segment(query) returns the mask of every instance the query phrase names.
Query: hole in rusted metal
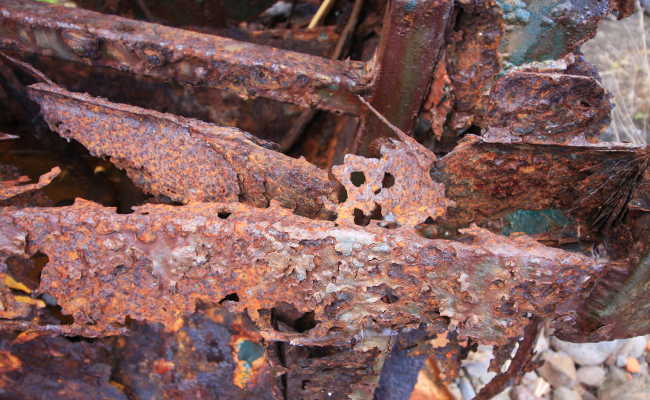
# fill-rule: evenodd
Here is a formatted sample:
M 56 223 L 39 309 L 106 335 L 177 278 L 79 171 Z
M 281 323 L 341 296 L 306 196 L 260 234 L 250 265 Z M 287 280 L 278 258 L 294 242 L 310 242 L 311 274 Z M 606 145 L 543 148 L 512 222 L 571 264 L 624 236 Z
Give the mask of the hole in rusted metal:
M 340 351 L 337 347 L 331 346 L 327 346 L 319 347 L 309 346 L 308 349 L 309 353 L 308 358 L 322 358 L 330 356 L 335 354 Z
M 382 187 L 384 188 L 388 188 L 392 187 L 395 183 L 395 179 L 393 175 L 387 172 L 386 172 L 382 180 Z
M 232 213 L 226 212 L 219 212 L 218 215 L 219 218 L 223 219 L 227 219 L 231 214 Z
M 391 293 L 384 295 L 381 299 L 381 301 L 387 304 L 391 304 L 396 303 L 399 299 L 400 298 Z
M 354 223 L 357 225 L 362 226 L 366 226 L 368 225 L 370 221 L 370 217 L 368 217 L 364 214 L 362 210 L 355 208 L 353 212 L 354 219 Z
M 358 187 L 362 185 L 366 182 L 366 179 L 364 173 L 360 171 L 355 171 L 351 173 L 350 178 L 351 182 L 356 186 Z
M 302 312 L 297 309 L 292 304 L 282 303 L 271 310 L 271 321 L 274 328 L 281 331 L 288 328 L 300 333 L 310 330 L 315 327 L 319 322 L 314 319 L 315 315 L 314 311 Z
M 219 304 L 221 304 L 227 301 L 235 302 L 239 302 L 239 297 L 237 293 L 233 293 L 226 295 L 224 298 L 219 301 Z
M 23 284 L 32 290 L 36 290 L 39 287 L 41 278 L 41 272 L 49 260 L 48 256 L 41 252 L 38 252 L 28 259 L 19 257 L 9 257 L 6 262 L 10 276 L 15 280 Z
M 341 203 L 345 202 L 348 198 L 347 190 L 342 186 L 341 186 L 337 194 L 339 203 Z
M 296 320 L 294 326 L 296 330 L 301 333 L 309 330 L 315 327 L 319 323 L 314 319 L 315 313 L 312 311 L 303 314 L 303 316 Z

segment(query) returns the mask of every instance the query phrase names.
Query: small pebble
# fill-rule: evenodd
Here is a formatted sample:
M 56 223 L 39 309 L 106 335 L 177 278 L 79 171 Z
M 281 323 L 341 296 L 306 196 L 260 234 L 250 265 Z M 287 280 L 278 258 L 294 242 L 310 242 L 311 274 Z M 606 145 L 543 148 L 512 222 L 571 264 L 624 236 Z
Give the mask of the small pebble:
M 620 342 L 616 340 L 603 342 L 591 343 L 576 343 L 566 342 L 553 337 L 551 342 L 553 347 L 566 353 L 578 364 L 583 366 L 598 365 L 602 363 L 613 353 L 619 348 Z
M 553 400 L 581 400 L 581 398 L 580 394 L 573 390 L 567 387 L 562 386 L 557 388 L 553 391 Z
M 572 386 L 577 379 L 575 365 L 572 359 L 567 354 L 560 352 L 547 351 L 543 355 L 544 365 L 538 369 L 538 373 L 550 383 L 553 387 L 566 386 Z
M 639 363 L 637 359 L 633 357 L 629 357 L 627 360 L 626 366 L 626 370 L 631 373 L 639 373 L 641 369 Z

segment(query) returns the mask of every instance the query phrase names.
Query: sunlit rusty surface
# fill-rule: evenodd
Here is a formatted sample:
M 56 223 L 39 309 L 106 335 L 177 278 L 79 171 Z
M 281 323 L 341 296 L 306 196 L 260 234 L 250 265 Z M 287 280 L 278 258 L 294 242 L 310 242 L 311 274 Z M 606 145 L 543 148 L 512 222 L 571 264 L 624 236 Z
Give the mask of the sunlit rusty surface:
M 174 80 L 184 84 L 228 89 L 246 98 L 262 96 L 309 107 L 356 113 L 358 104 L 351 93 L 364 91 L 369 84 L 363 63 L 335 61 L 300 53 L 286 51 L 225 38 L 97 13 L 81 9 L 53 6 L 40 2 L 12 0 L 1 0 L 0 5 L 0 48 L 24 54 L 41 54 L 98 67 L 106 67 L 165 80 Z
M 192 201 L 244 201 L 259 206 L 267 206 L 270 199 L 274 199 L 302 214 L 313 215 L 318 213 L 323 205 L 323 199 L 334 195 L 335 184 L 329 181 L 327 173 L 302 159 L 296 160 L 269 149 L 272 145 L 236 128 L 220 127 L 207 123 L 120 104 L 42 84 L 30 87 L 30 96 L 41 105 L 42 113 L 50 128 L 66 138 L 77 140 L 94 154 L 110 157 L 111 162 L 124 169 L 132 180 L 148 193 L 166 196 L 173 200 L 185 203 Z
M 39 189 L 51 183 L 53 179 L 59 175 L 61 171 L 59 167 L 55 167 L 47 173 L 40 176 L 37 183 L 25 184 L 24 180 L 20 179 L 13 181 L 0 181 L 0 200 L 6 200 L 21 194 Z
M 239 297 L 238 310 L 247 309 L 255 322 L 260 322 L 259 310 L 271 308 L 283 301 L 305 311 L 313 311 L 318 325 L 306 333 L 285 336 L 292 343 L 343 343 L 364 331 L 385 332 L 447 317 L 452 328 L 457 328 L 460 336 L 480 339 L 482 343 L 503 344 L 526 325 L 530 315 L 552 315 L 555 305 L 574 296 L 600 267 L 589 258 L 542 245 L 526 237 L 506 238 L 475 227 L 464 231 L 468 238 L 462 242 L 424 239 L 409 229 L 388 229 L 372 226 L 362 228 L 300 218 L 280 208 L 256 209 L 241 205 L 196 204 L 180 207 L 150 205 L 138 208 L 134 214 L 118 215 L 112 210 L 85 201 L 69 207 L 11 210 L 2 210 L 2 251 L 7 255 L 41 252 L 50 258 L 42 273 L 39 291 L 55 297 L 64 314 L 73 316 L 75 325 L 93 325 L 98 328 L 124 324 L 126 318 L 159 322 L 171 327 L 179 316 L 193 311 L 198 301 L 214 301 L 236 292 Z

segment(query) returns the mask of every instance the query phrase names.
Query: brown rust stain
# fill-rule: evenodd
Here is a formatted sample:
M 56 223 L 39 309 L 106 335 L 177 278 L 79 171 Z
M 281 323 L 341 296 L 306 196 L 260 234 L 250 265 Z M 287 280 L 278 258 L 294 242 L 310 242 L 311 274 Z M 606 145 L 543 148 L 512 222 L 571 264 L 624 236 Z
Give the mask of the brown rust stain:
M 630 162 L 639 157 L 642 151 L 639 147 L 601 143 L 583 146 L 537 145 L 494 142 L 468 134 L 454 150 L 437 161 L 431 172 L 434 181 L 445 183 L 446 197 L 457 203 L 440 222 L 457 227 L 473 223 L 482 224 L 488 220 L 518 209 L 537 210 L 552 208 L 561 209 L 585 221 L 589 220 L 609 198 L 619 190 L 624 177 L 613 173 L 618 166 Z
M 205 86 L 227 89 L 245 98 L 267 97 L 308 107 L 316 107 L 334 111 L 357 113 L 358 103 L 352 93 L 361 93 L 368 88 L 370 78 L 366 76 L 364 63 L 351 61 L 335 61 L 313 56 L 155 24 L 102 14 L 77 8 L 53 6 L 38 2 L 26 2 L 15 0 L 1 0 L 0 5 L 0 48 L 27 54 L 39 54 L 99 67 L 105 67 L 164 80 L 173 80 L 189 86 Z
M 185 203 L 193 201 L 244 201 L 259 207 L 267 206 L 272 198 L 300 214 L 315 215 L 321 210 L 325 198 L 334 198 L 335 186 L 328 178 L 327 173 L 310 164 L 305 159 L 294 159 L 269 149 L 273 145 L 236 128 L 219 127 L 205 122 L 120 104 L 42 84 L 29 87 L 30 96 L 41 105 L 42 114 L 51 128 L 67 139 L 75 139 L 96 155 L 109 157 L 112 163 L 125 170 L 134 183 L 148 193 L 166 196 L 173 200 Z
M 179 207 L 153 205 L 140 207 L 132 214 L 118 215 L 111 209 L 80 200 L 73 207 L 3 210 L 0 226 L 5 236 L 15 238 L 3 247 L 4 255 L 24 254 L 26 234 L 30 238 L 27 252 L 44 252 L 50 260 L 43 270 L 38 293 L 49 293 L 61 305 L 63 313 L 74 317 L 74 327 L 91 325 L 98 329 L 119 326 L 128 318 L 173 325 L 179 316 L 194 311 L 198 301 L 214 301 L 235 292 L 239 295 L 238 310 L 247 309 L 255 322 L 261 321 L 259 311 L 286 302 L 304 311 L 313 311 L 317 326 L 290 339 L 292 343 L 314 344 L 345 343 L 362 332 L 396 331 L 440 318 L 449 318 L 451 327 L 458 329 L 459 336 L 476 338 L 483 343 L 502 344 L 511 336 L 520 334 L 530 315 L 552 316 L 555 305 L 574 296 L 600 267 L 590 258 L 548 247 L 526 237 L 509 239 L 475 227 L 462 232 L 468 237 L 463 242 L 424 239 L 410 229 L 385 229 L 375 226 L 361 227 L 304 219 L 281 208 L 259 209 L 240 204 L 195 204 Z M 370 289 L 376 286 L 385 287 L 398 300 L 386 302 L 386 295 Z

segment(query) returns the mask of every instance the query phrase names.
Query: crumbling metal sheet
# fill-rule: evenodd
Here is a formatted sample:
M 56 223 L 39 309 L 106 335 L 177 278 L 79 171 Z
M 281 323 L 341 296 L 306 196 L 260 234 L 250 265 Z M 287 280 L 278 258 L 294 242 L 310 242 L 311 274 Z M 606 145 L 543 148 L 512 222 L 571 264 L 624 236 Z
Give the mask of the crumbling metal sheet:
M 54 167 L 48 172 L 39 177 L 38 183 L 24 184 L 26 180 L 19 178 L 18 180 L 10 181 L 0 181 L 0 201 L 9 199 L 20 194 L 40 189 L 52 182 L 52 180 L 60 174 L 61 170 L 59 167 Z
M 489 128 L 494 121 L 500 126 L 509 123 L 524 125 L 524 131 L 531 131 L 532 122 L 543 122 L 551 112 L 553 122 L 568 126 L 567 137 L 577 132 L 578 127 L 588 127 L 587 138 L 605 125 L 608 103 L 598 83 L 585 78 L 569 76 L 553 80 L 547 77 L 528 75 L 525 81 L 519 72 L 544 72 L 530 70 L 530 66 L 542 62 L 553 62 L 579 53 L 579 46 L 595 35 L 597 24 L 609 13 L 608 0 L 575 1 L 545 0 L 490 0 L 478 2 L 460 2 L 454 31 L 450 33 L 446 50 L 446 70 L 451 83 L 445 87 L 445 97 L 452 103 L 430 101 L 425 108 L 437 136 L 455 136 L 472 127 Z M 535 90 L 541 90 L 551 97 L 558 99 L 569 90 L 569 110 L 544 104 L 544 97 L 534 104 Z M 527 93 L 521 96 L 529 103 L 524 104 L 520 114 L 526 114 L 524 123 L 506 116 L 522 106 L 511 100 L 517 99 L 516 93 Z M 572 111 L 578 118 L 578 123 L 572 126 L 564 119 Z M 539 135 L 549 128 L 558 129 L 557 125 L 546 122 L 540 124 Z M 518 85 L 503 104 L 503 92 L 514 84 Z M 440 128 L 440 120 L 445 122 L 444 129 Z M 588 126 L 589 122 L 595 122 L 595 127 Z M 491 100 L 489 95 L 491 91 L 495 95 Z M 581 57 L 573 56 L 579 63 Z M 493 114 L 506 112 L 505 116 Z
M 121 326 L 127 318 L 162 323 L 170 328 L 181 315 L 194 311 L 197 301 L 214 301 L 236 292 L 240 300 L 235 307 L 248 311 L 255 322 L 263 326 L 258 310 L 269 309 L 280 303 L 290 303 L 303 312 L 312 311 L 318 324 L 307 332 L 294 334 L 270 333 L 271 339 L 306 345 L 346 344 L 356 335 L 384 334 L 446 317 L 452 328 L 458 328 L 459 338 L 473 337 L 487 344 L 503 344 L 510 337 L 520 334 L 530 315 L 551 316 L 556 305 L 576 295 L 600 267 L 592 258 L 544 246 L 526 237 L 506 238 L 476 227 L 462 231 L 468 237 L 463 242 L 424 239 L 411 229 L 386 229 L 375 226 L 362 228 L 302 218 L 283 208 L 255 209 L 240 203 L 224 205 L 196 203 L 180 207 L 157 205 L 141 206 L 132 214 L 115 214 L 113 210 L 80 200 L 72 207 L 1 210 L 2 248 L 5 255 L 41 252 L 50 258 L 43 270 L 38 291 L 54 297 L 65 315 L 72 315 L 75 325 L 103 327 Z
M 207 123 L 120 104 L 42 84 L 29 87 L 30 96 L 41 105 L 42 113 L 50 128 L 66 138 L 77 140 L 94 154 L 109 157 L 112 163 L 125 170 L 134 183 L 149 193 L 166 196 L 174 200 L 186 203 L 192 201 L 245 201 L 257 206 L 267 206 L 270 199 L 274 199 L 302 214 L 315 215 L 322 209 L 323 198 L 335 196 L 335 185 L 328 178 L 327 173 L 302 159 L 296 160 L 266 148 L 271 145 L 235 128 L 220 127 Z
M 642 149 L 632 146 L 615 146 L 605 143 L 587 146 L 566 146 L 492 143 L 472 135 L 467 135 L 452 152 L 438 160 L 431 172 L 433 180 L 445 184 L 446 196 L 457 204 L 438 222 L 451 227 L 466 226 L 471 223 L 483 224 L 488 220 L 498 218 L 518 210 L 560 210 L 585 222 L 588 230 L 589 224 L 609 198 L 620 190 L 620 185 L 625 181 L 625 176 L 613 174 L 617 167 L 631 161 L 640 156 Z M 589 232 L 583 232 L 584 238 L 588 237 Z
M 405 142 L 391 139 L 381 146 L 382 159 L 374 159 L 347 154 L 342 165 L 333 167 L 332 172 L 336 179 L 346 188 L 347 200 L 336 207 L 338 221 L 352 223 L 355 219 L 355 210 L 361 211 L 367 217 L 378 211 L 386 222 L 396 222 L 400 225 L 412 227 L 425 222 L 429 217 L 433 220 L 445 214 L 448 206 L 455 205 L 445 197 L 444 185 L 433 181 L 427 172 L 436 160 L 435 155 L 411 138 L 404 138 Z
M 484 136 L 492 140 L 529 143 L 580 145 L 597 142 L 601 133 L 609 125 L 611 107 L 608 94 L 598 81 L 592 77 L 557 73 L 546 73 L 522 71 L 512 71 L 497 81 L 489 96 L 489 103 L 483 123 L 490 128 Z
M 99 342 L 92 343 L 83 341 L 72 342 L 63 337 L 42 336 L 23 343 L 20 335 L 9 333 L 3 333 L 0 337 L 0 396 L 9 399 L 47 399 L 96 400 L 125 400 L 129 398 L 119 387 L 111 382 L 111 350 L 106 344 Z
M 449 391 L 446 384 L 440 380 L 438 376 L 440 369 L 436 360 L 432 358 L 428 358 L 419 373 L 416 384 L 408 400 L 428 400 L 432 399 L 441 400 L 457 400 Z
M 389 2 L 382 32 L 382 39 L 377 55 L 376 69 L 371 98 L 372 105 L 392 123 L 405 132 L 411 132 L 415 125 L 416 119 L 429 90 L 433 72 L 444 44 L 445 36 L 453 4 L 451 0 L 428 0 L 415 2 L 408 0 L 394 0 Z M 354 152 L 361 154 L 372 154 L 371 146 L 376 138 L 395 136 L 380 120 L 370 112 L 366 117 L 365 125 L 355 139 Z
M 116 359 L 112 378 L 121 384 L 132 398 L 169 400 L 222 398 L 227 399 L 282 399 L 282 383 L 278 376 L 283 369 L 271 365 L 265 343 L 257 330 L 245 315 L 228 312 L 226 306 L 202 305 L 201 310 L 178 320 L 172 330 L 166 330 L 159 324 L 132 323 L 128 336 L 114 338 L 112 352 Z
M 53 6 L 38 2 L 27 2 L 16 0 L 1 0 L 0 7 L 0 48 L 24 54 L 39 54 L 99 67 L 106 67 L 163 80 L 174 80 L 187 85 L 228 89 L 245 98 L 262 96 L 303 106 L 350 113 L 358 113 L 358 103 L 352 93 L 364 92 L 369 83 L 363 62 L 336 61 L 179 29 L 97 13 L 81 9 Z

